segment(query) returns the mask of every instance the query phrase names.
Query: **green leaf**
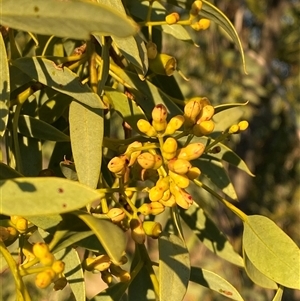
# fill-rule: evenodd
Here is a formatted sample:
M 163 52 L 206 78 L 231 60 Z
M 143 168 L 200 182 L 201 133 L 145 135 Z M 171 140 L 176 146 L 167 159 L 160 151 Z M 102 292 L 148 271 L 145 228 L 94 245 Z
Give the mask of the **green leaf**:
M 182 301 L 186 293 L 190 276 L 190 266 L 189 253 L 186 247 L 184 242 L 178 237 L 172 234 L 166 234 L 159 237 L 159 279 L 160 301 Z
M 245 106 L 250 102 L 248 101 L 244 102 L 246 103 L 237 103 L 221 104 L 214 107 L 214 115 L 215 115 L 221 112 L 226 111 L 229 109 L 237 107 Z
M 61 215 L 57 214 L 51 215 L 50 214 L 46 216 L 26 216 L 26 219 L 32 223 L 36 226 L 46 231 L 51 228 L 56 227 L 62 220 L 62 219 Z
M 239 122 L 244 114 L 243 110 L 239 107 L 235 107 L 218 113 L 217 115 L 214 115 L 213 119 L 215 123 L 214 133 L 215 132 L 222 132 L 226 129 L 230 127 L 230 126 Z
M 125 283 L 119 282 L 109 287 L 101 292 L 97 295 L 93 297 L 90 301 L 119 301 L 125 293 L 128 287 L 129 283 L 129 282 Z
M 105 220 L 101 220 L 83 211 L 75 211 L 71 213 L 80 218 L 93 232 L 97 237 L 110 258 L 111 258 L 112 262 L 118 265 L 122 256 L 124 253 L 126 246 L 126 239 L 125 235 L 122 230 L 111 222 Z
M 7 125 L 9 113 L 8 103 L 10 99 L 10 79 L 8 63 L 6 51 L 6 48 L 3 40 L 3 36 L 1 34 L 0 39 L 0 64 L 1 68 L 0 77 L 0 136 L 3 137 Z
M 86 301 L 86 290 L 83 270 L 81 266 L 81 261 L 79 255 L 75 249 L 71 248 L 66 249 L 62 250 L 55 254 L 56 259 L 61 260 L 65 263 L 65 267 L 64 274 L 67 279 L 76 300 L 77 301 Z
M 97 94 L 93 93 L 87 84 L 83 85 L 80 80 L 78 76 L 66 67 L 61 68 L 56 66 L 54 62 L 43 58 L 37 57 L 33 57 L 31 58 L 27 57 L 18 59 L 11 63 L 32 78 L 45 85 L 59 92 L 70 96 L 79 102 L 90 107 L 95 108 L 105 108 L 100 98 Z
M 103 35 L 114 35 L 120 37 L 125 37 L 133 35 L 137 32 L 137 25 L 129 18 L 107 6 L 99 3 L 84 1 L 65 1 L 43 0 L 17 0 L 13 1 L 7 0 L 2 0 L 1 5 L 1 15 L 0 24 L 13 28 L 45 35 L 52 35 L 60 37 L 67 37 L 80 40 L 85 39 L 89 39 L 91 33 L 97 33 Z
M 0 184 L 2 196 L 0 210 L 0 214 L 11 215 L 32 216 L 41 215 L 58 214 L 68 212 L 83 207 L 92 202 L 99 200 L 99 193 L 80 183 L 60 178 L 51 177 L 27 178 L 25 177 L 8 180 L 1 180 Z
M 200 159 L 193 161 L 193 165 L 197 166 L 206 177 L 232 199 L 237 201 L 237 196 L 234 187 L 231 182 L 223 165 L 219 160 L 212 157 L 203 155 Z
M 195 267 L 191 267 L 191 275 L 190 280 L 203 286 L 215 291 L 224 296 L 233 300 L 242 301 L 244 300 L 237 290 L 226 280 L 220 276 L 219 275 L 207 270 Z
M 232 39 L 238 48 L 240 53 L 244 70 L 244 71 L 247 75 L 244 53 L 241 42 L 237 33 L 234 27 L 230 21 L 223 12 L 219 10 L 219 9 L 209 2 L 205 0 L 202 0 L 203 3 L 202 8 L 199 13 L 200 15 L 213 21 L 222 27 L 228 34 Z
M 24 176 L 9 166 L 1 162 L 0 163 L 0 179 L 8 179 L 22 177 Z
M 113 109 L 117 111 L 123 118 L 123 120 L 127 122 L 131 127 L 137 131 L 138 131 L 137 127 L 137 123 L 139 119 L 146 119 L 145 115 L 143 111 L 134 101 L 129 98 L 123 93 L 108 87 L 105 88 L 105 93 L 108 98 L 113 105 Z
M 266 217 L 258 215 L 253 215 L 248 217 L 244 224 L 243 247 L 247 256 L 254 266 L 262 273 L 272 280 L 286 287 L 296 289 L 300 289 L 300 255 L 299 248 L 292 239 L 288 236 L 272 221 Z
M 74 164 L 70 163 L 67 161 L 64 161 L 60 162 L 60 167 L 61 171 L 65 177 L 66 178 L 70 180 L 77 181 L 78 181 L 78 178 L 75 166 Z
M 27 115 L 20 115 L 18 121 L 18 132 L 27 137 L 30 137 L 42 140 L 57 141 L 63 142 L 70 141 L 70 140 L 69 136 L 68 136 L 51 125 L 41 120 L 32 117 Z
M 104 135 L 102 110 L 96 109 L 91 110 L 80 104 L 73 101 L 70 106 L 69 114 L 70 132 L 72 151 L 76 167 L 77 176 L 80 182 L 92 188 L 96 188 L 98 183 L 101 168 L 103 135 Z
M 248 276 L 253 282 L 262 287 L 269 289 L 278 289 L 278 288 L 277 284 L 258 270 L 249 259 L 243 248 L 243 254 L 245 269 Z
M 219 230 L 215 224 L 203 210 L 203 209 L 193 206 L 186 210 L 181 210 L 181 216 L 184 221 L 190 228 L 201 242 L 211 251 L 218 256 L 238 266 L 242 267 L 244 266 L 242 257 L 238 253 L 234 251 L 233 247 L 224 234 Z

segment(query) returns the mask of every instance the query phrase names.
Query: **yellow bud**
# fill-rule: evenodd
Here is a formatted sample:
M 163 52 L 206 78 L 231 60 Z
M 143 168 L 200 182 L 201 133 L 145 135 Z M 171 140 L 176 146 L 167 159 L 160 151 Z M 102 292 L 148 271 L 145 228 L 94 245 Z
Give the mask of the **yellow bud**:
M 172 182 L 170 185 L 170 189 L 175 198 L 175 200 L 177 204 L 178 205 L 184 209 L 187 209 L 192 205 L 193 201 L 193 200 L 190 194 L 189 194 L 183 189 L 182 189 Z
M 163 196 L 164 191 L 163 190 L 158 188 L 158 187 L 155 186 L 151 188 L 149 192 L 149 198 L 152 202 L 156 202 L 160 200 Z
M 44 257 L 45 256 L 50 253 L 50 252 L 49 248 L 47 244 L 42 242 L 37 242 L 39 243 L 35 243 L 32 248 L 32 251 L 35 256 L 40 259 Z
M 130 159 L 128 166 L 132 166 L 135 162 L 137 157 L 141 154 L 141 151 L 132 151 L 133 148 L 137 148 L 142 147 L 142 143 L 138 141 L 134 141 L 133 143 L 129 144 L 125 153 L 125 155 L 129 157 Z
M 165 208 L 164 207 L 161 203 L 157 202 L 153 202 L 149 203 L 144 203 L 138 210 L 141 214 L 145 215 L 145 216 L 150 214 L 155 215 L 157 215 L 163 212 Z
M 195 136 L 200 137 L 204 135 L 208 135 L 213 132 L 215 125 L 213 121 L 211 120 L 205 120 L 207 121 L 203 121 L 198 124 L 198 123 L 193 126 L 193 130 L 192 131 Z
M 160 235 L 162 231 L 162 227 L 160 223 L 152 221 L 144 221 L 143 224 L 143 228 L 145 232 L 146 235 L 151 237 L 154 238 L 158 238 Z
M 162 147 L 162 151 L 166 153 L 172 153 L 176 152 L 178 146 L 177 141 L 172 137 L 167 138 L 164 142 Z
M 152 121 L 152 124 L 154 128 L 157 132 L 161 132 L 165 131 L 165 130 L 167 126 L 167 121 L 158 122 L 154 121 Z
M 195 1 L 194 1 L 191 7 L 190 11 L 190 15 L 193 16 L 197 16 L 199 12 L 202 8 L 202 1 L 198 0 L 197 0 Z
M 123 210 L 120 208 L 114 208 L 110 209 L 107 213 L 107 216 L 111 219 L 113 223 L 117 223 L 123 220 L 125 217 L 126 216 L 124 210 Z
M 13 215 L 9 217 L 11 218 L 10 219 L 13 224 L 16 225 L 17 221 L 21 218 L 23 217 L 19 216 Z
M 113 280 L 113 276 L 112 275 L 109 271 L 105 270 L 101 272 L 101 277 L 104 282 L 109 285 L 110 284 L 111 284 Z
M 162 157 L 159 155 L 155 154 L 154 157 L 154 161 L 155 161 L 153 166 L 152 169 L 156 169 L 155 170 L 161 167 L 163 162 Z
M 200 27 L 201 30 L 205 30 L 209 28 L 210 24 L 210 20 L 208 19 L 202 18 L 204 19 L 200 19 L 198 23 L 199 23 Z
M 137 125 L 138 128 L 141 132 L 149 137 L 156 137 L 157 135 L 157 133 L 153 126 L 149 123 L 149 121 L 143 119 L 139 119 L 141 120 L 138 120 Z
M 131 278 L 130 273 L 124 270 L 119 266 L 114 265 L 112 264 L 110 268 L 110 272 L 114 275 L 119 278 L 120 282 L 126 282 L 130 280 Z
M 93 269 L 98 271 L 102 271 L 106 270 L 110 267 L 111 263 L 109 256 L 104 254 L 105 255 L 100 255 L 95 258 L 93 265 Z
M 55 260 L 55 258 L 53 254 L 49 252 L 50 253 L 45 254 L 44 256 L 40 258 L 40 262 L 45 266 L 51 266 Z
M 175 198 L 173 194 L 171 194 L 169 198 L 170 199 L 164 200 L 162 199 L 158 202 L 161 203 L 163 206 L 168 207 L 172 207 L 176 205 L 176 203 Z
M 17 230 L 21 233 L 27 232 L 26 231 L 28 228 L 28 222 L 27 220 L 23 218 L 19 218 L 16 223 L 15 226 Z
M 190 127 L 194 124 L 196 123 L 197 118 L 200 113 L 202 108 L 201 101 L 201 97 L 194 97 L 188 101 L 184 108 L 184 115 L 185 121 L 184 123 L 186 127 Z
M 139 244 L 143 244 L 145 241 L 145 233 L 143 229 L 141 221 L 138 219 L 131 219 L 130 224 L 131 232 L 131 236 L 134 241 Z
M 180 17 L 178 13 L 174 12 L 170 14 L 165 17 L 165 20 L 168 25 L 176 24 L 180 19 Z
M 162 122 L 166 121 L 168 112 L 167 113 L 167 108 L 162 104 L 157 104 L 152 111 L 152 120 L 156 122 Z
M 176 155 L 176 151 L 171 153 L 163 152 L 162 151 L 163 158 L 166 160 L 172 160 Z
M 229 133 L 234 134 L 239 132 L 239 127 L 236 123 L 235 125 L 232 125 L 229 129 Z
M 203 153 L 205 149 L 205 146 L 201 143 L 192 143 L 185 147 L 178 150 L 177 154 L 177 158 L 180 159 L 184 159 L 190 161 L 199 158 Z
M 161 200 L 164 201 L 166 201 L 170 198 L 171 194 L 170 189 L 167 189 L 163 194 L 163 196 Z M 159 202 L 155 202 L 155 204 L 157 203 Z
M 197 122 L 198 124 L 202 122 L 202 121 L 206 121 L 211 119 L 214 114 L 214 107 L 210 105 L 207 105 L 203 107 L 197 119 Z
M 51 274 L 45 271 L 41 272 L 36 275 L 35 283 L 37 287 L 41 288 L 45 288 L 49 286 L 51 284 L 52 280 Z
M 141 154 L 137 157 L 137 160 L 140 166 L 145 169 L 149 169 L 153 168 L 153 167 L 155 163 L 155 159 L 154 155 L 148 152 L 145 152 Z
M 157 55 L 157 45 L 154 43 L 150 41 L 150 42 L 147 43 L 146 47 L 147 51 L 147 55 L 149 59 L 155 59 L 155 58 Z
M 9 232 L 9 238 L 7 239 L 11 240 L 15 239 L 18 235 L 18 231 L 13 227 L 9 227 L 11 226 L 7 227 L 7 231 Z
M 183 175 L 187 173 L 192 166 L 190 162 L 184 159 L 176 159 L 176 158 L 168 162 L 168 166 L 169 170 L 170 170 L 178 174 Z
M 247 129 L 249 125 L 249 124 L 245 119 L 244 121 L 240 121 L 238 124 L 240 132 L 241 131 L 243 131 Z
M 177 63 L 175 58 L 166 54 L 162 54 L 158 53 L 154 60 L 149 60 L 149 67 L 154 73 L 164 75 L 170 76 L 173 74 L 177 67 Z
M 52 265 L 52 267 L 51 267 L 53 271 L 57 274 L 59 274 L 63 273 L 65 267 L 65 263 L 63 261 L 59 260 L 55 261 Z
M 173 135 L 183 124 L 185 120 L 184 116 L 180 115 L 178 115 L 173 117 L 172 117 L 167 125 L 166 129 L 165 130 L 164 135 Z
M 111 172 L 116 174 L 123 175 L 125 173 L 126 169 L 127 161 L 126 163 L 125 157 L 115 157 L 111 159 L 108 164 L 108 168 Z
M 156 183 L 155 187 L 158 189 L 163 191 L 163 192 L 167 190 L 168 188 L 169 190 L 169 177 L 167 176 L 168 177 L 163 177 L 159 178 L 157 182 Z
M 196 167 L 191 167 L 187 173 L 188 174 L 186 174 L 189 179 L 192 180 L 193 180 L 199 177 L 201 173 L 200 169 Z
M 208 105 L 211 105 L 211 103 L 207 97 L 202 97 L 200 100 L 200 101 L 202 108 Z
M 189 181 L 188 177 L 184 175 L 180 175 L 171 171 L 169 171 L 170 178 L 171 178 L 178 187 L 183 188 L 187 188 L 189 185 Z

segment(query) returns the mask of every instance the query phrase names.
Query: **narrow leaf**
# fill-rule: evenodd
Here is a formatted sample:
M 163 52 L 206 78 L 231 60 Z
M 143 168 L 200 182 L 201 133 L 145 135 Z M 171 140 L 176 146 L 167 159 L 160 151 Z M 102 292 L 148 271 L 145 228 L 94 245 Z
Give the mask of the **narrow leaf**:
M 215 111 L 214 112 L 215 115 L 226 110 L 237 107 L 245 106 L 250 102 L 246 101 L 245 103 L 237 103 L 221 104 L 214 107 Z
M 83 85 L 80 80 L 78 76 L 66 67 L 61 68 L 57 67 L 55 63 L 49 60 L 43 58 L 35 57 L 30 58 L 28 57 L 17 59 L 11 63 L 32 78 L 45 85 L 59 92 L 70 96 L 79 102 L 93 108 L 104 108 L 103 104 L 99 96 L 91 91 L 87 84 Z M 70 3 L 69 1 L 65 3 Z
M 9 166 L 1 162 L 0 163 L 0 179 L 8 179 L 22 177 L 24 176 Z
M 257 269 L 249 259 L 244 249 L 243 250 L 243 254 L 245 269 L 248 276 L 253 282 L 262 287 L 270 289 L 277 289 L 278 287 L 276 283 L 274 281 L 267 277 Z
M 0 180 L 0 186 L 2 195 L 1 202 L 0 213 L 7 215 L 14 215 L 29 216 L 55 214 L 65 213 L 82 207 L 94 201 L 99 200 L 99 194 L 94 190 L 77 182 L 72 181 L 60 178 L 51 177 L 27 178 L 23 177 L 9 180 Z
M 125 37 L 136 34 L 137 29 L 137 25 L 128 17 L 102 4 L 93 2 L 83 1 L 32 0 L 17 0 L 13 1 L 7 0 L 2 0 L 1 7 L 1 15 L 0 24 L 25 31 L 33 32 L 44 35 L 52 35 L 60 37 L 67 37 L 81 40 L 88 39 L 91 33 L 97 33 L 103 35 L 113 35 L 121 37 Z
M 219 275 L 207 270 L 195 267 L 191 267 L 191 275 L 190 280 L 201 285 L 217 292 L 222 295 L 227 297 L 233 300 L 242 301 L 244 301 L 242 297 L 236 289 L 226 280 L 220 276 Z
M 277 291 L 273 299 L 271 300 L 274 301 L 281 301 L 282 299 L 283 293 L 283 289 L 284 291 L 283 287 L 280 286 Z
M 109 221 L 103 220 L 98 219 L 84 211 L 74 211 L 72 213 L 79 217 L 93 232 L 96 235 L 107 254 L 115 264 L 120 264 L 120 260 L 124 252 L 126 245 L 126 238 L 123 232 L 120 228 Z
M 244 224 L 243 245 L 245 252 L 249 259 L 258 270 L 272 280 L 286 287 L 296 289 L 300 289 L 300 254 L 299 249 L 292 239 L 288 236 L 272 221 L 266 217 L 258 215 L 249 216 Z
M 164 234 L 159 239 L 159 265 L 160 301 L 182 301 L 186 293 L 190 276 L 190 266 L 189 253 L 186 247 L 184 242 L 178 237 L 172 234 Z
M 211 251 L 218 256 L 238 266 L 242 267 L 244 266 L 242 257 L 238 253 L 234 251 L 233 247 L 230 243 L 225 235 L 219 230 L 215 224 L 203 210 L 203 209 L 192 206 L 187 210 L 181 210 L 181 216 L 184 221 L 190 228 L 201 242 Z
M 18 121 L 18 132 L 27 137 L 30 137 L 42 140 L 47 140 L 52 141 L 63 142 L 70 141 L 70 140 L 69 136 L 68 136 L 51 125 L 41 120 L 32 117 L 27 115 L 20 115 Z
M 247 75 L 246 69 L 246 65 L 245 60 L 244 53 L 241 42 L 237 33 L 234 27 L 230 21 L 223 12 L 219 10 L 219 9 L 209 2 L 205 0 L 202 0 L 203 3 L 202 8 L 199 13 L 201 15 L 213 21 L 222 27 L 229 35 L 237 46 L 240 53 L 244 70 L 244 71 Z
M 61 214 L 60 216 L 59 214 L 51 215 L 50 214 L 46 216 L 26 216 L 26 219 L 36 226 L 46 231 L 51 228 L 56 227 L 62 220 Z
M 71 143 L 73 155 L 75 162 L 77 174 L 80 183 L 96 189 L 100 173 L 102 156 L 102 147 L 104 131 L 103 126 L 102 110 L 96 109 L 90 110 L 78 103 L 72 102 L 70 106 L 69 114 L 70 130 Z
M 121 301 L 122 296 L 124 295 L 129 285 L 129 282 L 119 282 L 109 287 L 101 292 L 97 295 L 93 297 L 90 301 Z
M 10 98 L 10 79 L 8 63 L 6 49 L 3 39 L 3 35 L 0 35 L 0 64 L 1 68 L 0 77 L 0 136 L 3 137 L 7 125 L 9 113 L 8 103 Z

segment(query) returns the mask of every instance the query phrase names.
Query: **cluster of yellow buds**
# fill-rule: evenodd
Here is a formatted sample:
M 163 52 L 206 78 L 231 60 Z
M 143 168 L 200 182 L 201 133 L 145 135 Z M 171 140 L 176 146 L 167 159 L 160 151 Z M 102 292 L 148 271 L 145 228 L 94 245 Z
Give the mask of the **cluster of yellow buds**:
M 244 121 L 241 121 L 237 124 L 232 125 L 229 129 L 228 132 L 231 134 L 237 134 L 241 132 L 246 130 L 247 129 L 249 125 L 247 121 L 246 120 L 242 120 Z
M 168 25 L 172 25 L 177 23 L 180 19 L 180 15 L 176 12 L 172 12 L 174 13 L 168 14 L 165 18 L 165 20 Z
M 40 242 L 39 243 L 35 243 L 32 248 L 32 252 L 35 257 L 41 262 L 44 267 L 43 271 L 39 272 L 36 276 L 35 282 L 36 286 L 40 288 L 44 288 L 48 287 L 51 283 L 55 281 L 60 277 L 61 277 L 64 270 L 65 266 L 64 262 L 60 260 L 56 260 L 53 254 L 51 253 L 47 244 Z
M 215 126 L 214 122 L 212 118 L 214 114 L 214 108 L 206 97 L 195 97 L 191 99 L 187 103 L 184 108 L 184 114 L 185 122 L 184 124 L 185 128 L 191 130 L 191 133 L 198 137 L 205 135 L 209 135 L 213 131 Z
M 191 21 L 198 17 L 198 15 L 202 8 L 203 4 L 204 3 L 200 0 L 197 0 L 193 2 L 189 13 L 190 15 L 190 19 Z M 205 18 L 202 18 L 196 22 L 193 22 L 191 25 L 192 28 L 197 31 L 204 30 L 206 30 L 210 25 L 210 20 Z
M 10 217 L 12 223 L 16 229 L 19 233 L 25 233 L 28 229 L 28 221 L 24 218 L 20 216 L 18 216 L 14 215 Z

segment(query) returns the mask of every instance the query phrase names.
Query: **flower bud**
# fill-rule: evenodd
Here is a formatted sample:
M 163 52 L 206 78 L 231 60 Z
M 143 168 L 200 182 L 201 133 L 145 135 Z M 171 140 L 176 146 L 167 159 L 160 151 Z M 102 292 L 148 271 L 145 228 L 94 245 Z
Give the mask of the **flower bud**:
M 167 207 L 172 207 L 176 205 L 175 197 L 172 193 L 169 198 L 170 199 L 164 200 L 162 199 L 158 202 L 160 203 L 164 206 Z
M 186 127 L 190 127 L 194 124 L 196 123 L 197 118 L 200 113 L 202 108 L 201 101 L 201 97 L 194 97 L 188 101 L 184 108 L 184 113 L 185 123 L 184 123 Z
M 167 189 L 163 194 L 163 196 L 161 200 L 166 201 L 171 197 L 171 194 L 170 189 Z M 159 202 L 155 202 L 155 204 L 157 203 Z
M 176 152 L 169 153 L 165 152 L 162 152 L 163 158 L 166 160 L 171 160 L 176 156 Z
M 164 75 L 170 76 L 173 74 L 177 67 L 177 63 L 175 58 L 166 54 L 162 54 L 158 53 L 154 60 L 149 60 L 149 67 L 154 73 Z
M 59 260 L 58 260 L 54 262 L 51 267 L 53 271 L 57 274 L 59 274 L 63 273 L 65 267 L 65 263 L 63 261 Z
M 177 153 L 177 158 L 180 159 L 184 159 L 190 161 L 199 158 L 203 153 L 205 149 L 205 146 L 201 143 L 192 143 L 183 148 L 179 149 Z
M 157 132 L 164 132 L 167 126 L 167 121 L 158 122 L 154 121 L 152 121 L 152 124 L 154 128 Z
M 174 159 L 168 162 L 168 168 L 172 171 L 178 174 L 183 175 L 187 173 L 192 166 L 190 162 L 184 159 Z
M 127 271 L 123 270 L 120 266 L 115 266 L 117 265 L 112 264 L 110 268 L 110 272 L 114 275 L 119 278 L 120 282 L 126 282 L 130 280 L 131 278 L 130 273 Z
M 191 167 L 187 173 L 186 176 L 191 180 L 193 180 L 199 177 L 201 173 L 200 169 L 196 167 Z
M 21 217 L 22 218 L 19 218 L 16 222 L 15 226 L 17 230 L 21 233 L 27 232 L 26 231 L 28 228 L 28 221 L 25 219 Z
M 205 18 L 201 18 L 203 19 L 200 19 L 198 23 L 200 27 L 200 30 L 205 30 L 209 28 L 210 24 L 210 20 Z
M 139 219 L 133 218 L 135 219 L 131 219 L 130 224 L 131 232 L 131 236 L 134 241 L 139 244 L 143 244 L 145 241 L 145 233 L 143 229 L 141 221 Z
M 144 221 L 143 224 L 143 228 L 145 232 L 146 235 L 151 237 L 154 238 L 158 238 L 160 235 L 162 231 L 162 227 L 160 223 L 152 221 Z
M 110 267 L 111 263 L 111 261 L 108 255 L 103 254 L 96 257 L 93 264 L 93 269 L 98 271 L 102 271 L 106 270 Z
M 175 198 L 176 204 L 183 208 L 183 209 L 187 209 L 192 205 L 193 201 L 193 200 L 190 194 L 189 194 L 183 189 L 182 189 L 172 182 L 170 185 L 170 189 Z
M 0 241 L 5 241 L 9 239 L 9 232 L 6 227 L 0 226 Z
M 156 137 L 157 135 L 157 133 L 153 126 L 149 123 L 149 121 L 143 119 L 139 119 L 137 123 L 137 126 L 140 131 L 141 132 L 149 137 Z
M 207 105 L 203 107 L 197 119 L 198 119 L 197 122 L 198 124 L 202 122 L 202 121 L 206 121 L 211 119 L 214 114 L 214 107 L 210 105 Z
M 126 160 L 124 160 L 124 157 L 115 157 L 111 159 L 108 164 L 108 168 L 111 172 L 119 175 L 123 175 L 125 173 L 126 169 Z
M 113 280 L 113 276 L 112 275 L 109 271 L 105 270 L 103 271 L 101 271 L 101 277 L 104 282 L 109 285 L 110 284 L 111 284 Z
M 18 234 L 19 234 L 17 230 L 15 229 L 17 228 L 11 227 L 10 226 L 6 228 L 9 233 L 9 238 L 7 239 L 12 240 L 16 238 L 17 238 Z
M 172 137 L 168 137 L 170 138 L 167 138 L 163 144 L 162 149 L 163 152 L 168 153 L 172 153 L 176 152 L 178 146 L 177 141 Z
M 147 54 L 148 58 L 151 59 L 155 59 L 155 58 L 157 55 L 157 45 L 154 43 L 150 41 L 146 44 Z
M 158 187 L 155 186 L 151 188 L 149 192 L 149 198 L 151 201 L 152 202 L 156 202 L 160 200 L 163 196 L 164 191 L 163 190 L 158 188 Z
M 190 16 L 194 16 L 193 17 L 197 16 L 199 12 L 202 8 L 202 1 L 198 0 L 194 1 L 191 7 L 190 12 Z
M 162 104 L 157 104 L 152 111 L 152 117 L 153 121 L 158 122 L 162 122 L 166 121 L 167 117 L 167 108 Z
M 165 210 L 164 206 L 161 203 L 157 202 L 153 202 L 149 203 L 144 203 L 138 210 L 141 214 L 145 215 L 145 216 L 150 214 L 155 215 L 157 215 L 161 213 Z
M 164 192 L 165 191 L 168 189 L 169 189 L 169 177 L 167 176 L 168 177 L 163 177 L 159 178 L 157 182 L 156 183 L 155 187 L 160 190 Z
M 247 129 L 249 125 L 249 124 L 246 120 L 242 120 L 244 121 L 240 121 L 238 124 L 239 128 L 239 131 L 243 131 Z
M 51 274 L 46 271 L 45 271 L 38 273 L 36 276 L 35 282 L 36 286 L 40 288 L 44 288 L 48 287 L 51 283 L 53 278 L 52 279 Z
M 171 171 L 169 171 L 170 178 L 171 178 L 178 187 L 183 188 L 187 188 L 189 185 L 189 181 L 188 177 L 184 175 L 180 175 Z
M 162 157 L 160 155 L 156 154 L 154 156 L 154 162 L 155 160 L 153 167 L 151 168 L 155 170 L 161 167 L 163 162 Z
M 13 224 L 16 225 L 17 221 L 21 218 L 23 218 L 21 216 L 13 215 L 9 217 L 11 218 L 10 219 Z
M 180 17 L 178 13 L 174 12 L 170 14 L 165 17 L 165 20 L 168 25 L 176 24 L 180 19 Z
M 120 208 L 114 208 L 110 209 L 107 213 L 107 216 L 111 219 L 113 223 L 117 223 L 123 220 L 125 217 L 126 216 L 124 210 L 123 210 Z
M 45 254 L 44 256 L 40 258 L 40 262 L 45 266 L 51 266 L 55 260 L 55 258 L 53 254 L 49 252 L 50 253 Z
M 42 242 L 38 242 L 33 245 L 32 250 L 33 254 L 39 259 L 43 258 L 45 256 L 50 253 L 50 252 L 49 248 L 47 244 Z
M 193 126 L 193 128 L 192 132 L 195 136 L 200 137 L 204 135 L 208 135 L 213 132 L 215 125 L 213 121 L 211 120 L 205 120 L 207 121 L 203 121 L 198 124 L 198 123 Z
M 155 162 L 155 158 L 154 155 L 148 152 L 145 152 L 141 154 L 137 157 L 137 160 L 140 166 L 145 169 L 150 169 L 154 166 Z
M 233 125 L 230 127 L 228 132 L 232 134 L 238 133 L 239 131 L 239 127 L 236 123 L 235 125 Z
M 182 115 L 178 115 L 173 117 L 172 117 L 167 125 L 166 129 L 165 130 L 164 135 L 173 135 L 183 124 L 185 120 L 185 119 Z
M 141 151 L 132 151 L 133 148 L 137 148 L 142 147 L 142 143 L 138 141 L 134 141 L 133 143 L 129 144 L 125 153 L 125 155 L 129 157 L 130 159 L 128 166 L 130 167 L 131 166 L 135 163 L 136 159 L 141 153 Z

